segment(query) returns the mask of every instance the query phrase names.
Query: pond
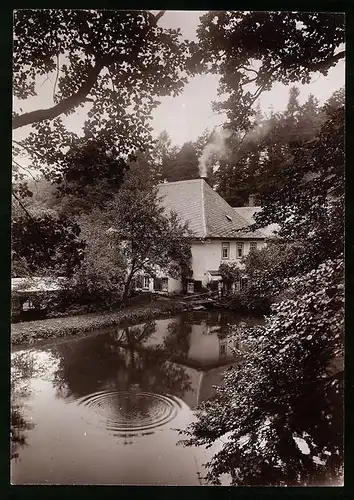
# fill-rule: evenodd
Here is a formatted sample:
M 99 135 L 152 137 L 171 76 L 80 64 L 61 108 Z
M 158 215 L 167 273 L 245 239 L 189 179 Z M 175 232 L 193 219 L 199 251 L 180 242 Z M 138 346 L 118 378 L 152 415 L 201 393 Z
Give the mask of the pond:
M 259 319 L 241 317 L 225 312 L 198 311 L 126 328 L 113 328 L 83 337 L 47 341 L 30 348 L 14 350 L 12 354 L 12 407 L 11 484 L 86 484 L 127 485 L 202 485 L 203 465 L 217 450 L 218 443 L 211 449 L 176 446 L 180 437 L 176 429 L 184 429 L 195 418 L 193 412 L 199 403 L 213 396 L 213 386 L 221 384 L 223 370 L 229 365 L 238 362 L 228 339 L 232 325 L 258 323 Z

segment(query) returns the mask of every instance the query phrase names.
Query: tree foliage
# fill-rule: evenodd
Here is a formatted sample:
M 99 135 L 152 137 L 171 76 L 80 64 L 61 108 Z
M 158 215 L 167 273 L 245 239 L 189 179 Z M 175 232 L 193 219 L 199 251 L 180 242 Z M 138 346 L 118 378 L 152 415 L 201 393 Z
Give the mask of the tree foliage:
M 263 204 L 263 198 L 281 188 L 287 181 L 284 172 L 288 164 L 292 162 L 294 151 L 305 146 L 309 141 L 314 139 L 326 119 L 325 108 L 321 107 L 315 97 L 311 94 L 303 105 L 299 104 L 297 87 L 291 87 L 289 94 L 288 106 L 283 112 L 273 113 L 266 118 L 259 109 L 253 123 L 253 128 L 247 133 L 235 133 L 227 141 L 226 153 L 220 160 L 220 166 L 214 175 L 218 192 L 233 206 L 240 206 L 247 205 L 249 194 L 256 194 Z
M 107 224 L 102 219 L 102 215 L 97 209 L 92 211 L 89 215 L 81 215 L 78 219 L 82 237 L 86 244 L 85 253 L 80 266 L 77 270 L 70 285 L 70 290 L 67 290 L 63 298 L 63 302 L 75 305 L 85 306 L 91 309 L 109 309 L 117 306 L 121 303 L 123 292 L 123 286 L 126 276 L 126 263 L 118 248 L 112 243 L 111 235 L 107 231 Z
M 78 224 L 73 222 L 64 215 L 56 215 L 53 211 L 45 210 L 34 212 L 30 215 L 19 209 L 12 214 L 12 254 L 13 262 L 12 273 L 14 277 L 26 277 L 30 273 L 41 276 L 48 275 L 71 276 L 79 267 L 84 254 L 85 243 L 80 237 L 80 228 Z
M 162 182 L 167 179 L 167 176 L 171 169 L 174 162 L 175 162 L 176 156 L 179 150 L 178 146 L 172 146 L 172 142 L 170 137 L 166 130 L 160 133 L 156 140 L 153 148 L 151 153 L 151 157 L 152 173 L 153 177 L 156 182 Z
M 279 235 L 284 241 L 293 242 L 300 241 L 305 245 L 309 261 L 308 266 L 314 267 L 329 257 L 338 258 L 342 255 L 344 246 L 344 107 L 334 108 L 326 106 L 327 118 L 316 138 L 303 147 L 294 150 L 292 160 L 283 171 L 283 184 L 281 188 L 264 197 L 264 208 L 254 216 L 258 226 L 276 223 L 280 225 Z
M 198 43 L 194 45 L 189 65 L 195 71 L 203 72 L 207 70 L 221 75 L 219 94 L 229 94 L 225 100 L 214 104 L 215 110 L 225 112 L 234 129 L 247 129 L 250 125 L 250 111 L 253 104 L 262 92 L 271 89 L 274 82 L 280 82 L 288 85 L 299 81 L 303 84 L 309 83 L 314 72 L 327 75 L 329 69 L 346 56 L 342 47 L 345 41 L 344 15 L 339 13 L 309 12 L 288 12 L 212 11 L 202 16 L 198 32 Z M 255 86 L 256 90 L 252 92 L 250 84 Z
M 76 107 L 93 101 L 93 107 L 91 111 L 92 120 L 86 126 L 95 125 L 98 113 L 103 112 L 108 108 L 113 115 L 129 104 L 143 108 L 142 98 L 146 97 L 149 102 L 148 109 L 153 101 L 152 95 L 168 95 L 172 92 L 176 95 L 182 89 L 185 79 L 181 77 L 180 70 L 184 67 L 187 45 L 179 40 L 180 30 L 165 30 L 157 25 L 163 11 L 157 17 L 146 11 L 32 9 L 15 11 L 14 23 L 13 89 L 16 98 L 23 99 L 36 95 L 36 78 L 51 73 L 57 72 L 56 85 L 53 91 L 54 106 L 46 110 L 41 110 L 15 115 L 13 119 L 13 128 L 54 119 L 64 113 L 72 113 Z
M 219 267 L 219 272 L 222 278 L 224 284 L 229 288 L 237 282 L 240 281 L 243 271 L 237 263 L 222 263 Z
M 118 189 L 131 154 L 151 148 L 153 143 L 150 124 L 151 112 L 159 103 L 157 96 L 179 95 L 187 79 L 183 72 L 189 51 L 189 44 L 181 39 L 180 30 L 164 29 L 157 24 L 164 11 L 155 16 L 148 11 L 134 11 L 33 9 L 16 11 L 14 19 L 14 54 L 13 63 L 15 108 L 20 110 L 13 113 L 13 129 L 31 125 L 26 136 L 14 142 L 14 164 L 16 169 L 23 168 L 18 163 L 16 157 L 24 152 L 31 156 L 31 166 L 46 175 L 48 179 L 59 183 L 62 191 L 79 194 L 82 201 L 92 196 L 101 198 L 108 187 L 114 192 Z M 53 107 L 22 113 L 21 101 L 40 94 L 40 80 L 53 78 Z M 65 118 L 81 107 L 85 108 L 87 116 L 80 133 L 71 131 Z
M 198 158 L 196 150 L 192 142 L 186 142 L 178 152 L 171 158 L 169 162 L 165 162 L 165 167 L 162 174 L 163 178 L 170 182 L 184 180 L 199 178 Z

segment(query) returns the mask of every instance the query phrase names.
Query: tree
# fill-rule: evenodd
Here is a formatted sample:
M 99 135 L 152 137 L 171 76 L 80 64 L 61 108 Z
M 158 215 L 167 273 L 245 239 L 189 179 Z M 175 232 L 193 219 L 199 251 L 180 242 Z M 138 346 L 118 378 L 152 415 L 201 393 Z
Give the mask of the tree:
M 280 292 L 284 291 L 284 279 L 292 277 L 304 272 L 307 268 L 304 269 L 303 256 L 307 250 L 301 242 L 288 243 L 276 238 L 272 241 L 268 241 L 267 246 L 253 251 L 246 255 L 242 260 L 245 275 L 249 278 L 252 289 L 256 295 L 272 299 Z
M 165 169 L 163 173 L 163 177 L 167 179 L 169 182 L 199 178 L 198 158 L 193 142 L 185 142 L 182 147 L 176 154 L 174 158 L 166 164 Z
M 188 43 L 180 40 L 180 30 L 164 29 L 157 25 L 164 11 L 155 16 L 147 11 L 59 10 L 16 10 L 14 22 L 14 54 L 13 63 L 15 107 L 20 110 L 13 113 L 13 129 L 32 125 L 26 137 L 14 141 L 13 162 L 17 169 L 22 167 L 18 161 L 19 154 L 25 152 L 30 155 L 33 167 L 46 175 L 48 179 L 60 182 L 63 189 L 79 189 L 83 198 L 89 199 L 93 187 L 92 180 L 108 183 L 114 190 L 118 189 L 130 154 L 149 149 L 153 144 L 149 123 L 151 112 L 159 103 L 155 96 L 178 95 L 187 80 L 183 72 L 188 54 Z M 53 107 L 27 112 L 20 111 L 21 101 L 29 99 L 40 92 L 40 78 L 54 79 Z M 79 107 L 84 107 L 87 114 L 81 133 L 77 134 L 68 129 L 64 117 L 73 114 Z
M 159 169 L 159 179 L 171 182 L 176 181 L 194 179 L 200 177 L 199 161 L 206 146 L 212 142 L 214 132 L 210 132 L 209 130 L 205 130 L 203 134 L 194 142 L 190 141 L 183 144 L 181 148 L 171 145 L 171 140 L 166 131 L 162 132 L 159 136 L 152 156 Z M 212 183 L 213 168 L 218 158 L 217 146 L 208 155 L 206 168 L 208 176 L 208 181 Z
M 181 78 L 179 72 L 183 68 L 187 45 L 178 41 L 180 30 L 163 30 L 157 24 L 164 11 L 155 16 L 148 11 L 92 10 L 61 10 L 55 9 L 39 10 L 17 10 L 14 17 L 13 86 L 15 96 L 20 100 L 36 95 L 36 77 L 56 72 L 56 79 L 53 91 L 54 107 L 20 114 L 15 113 L 13 117 L 13 129 L 54 119 L 63 114 L 72 113 L 76 107 L 88 102 L 94 101 L 94 114 L 104 107 L 112 105 L 112 114 L 127 103 L 127 98 L 132 98 L 134 105 L 144 106 L 140 101 L 143 95 L 167 95 L 171 92 L 177 94 L 183 86 L 186 78 Z
M 309 83 L 313 72 L 319 72 L 325 76 L 329 69 L 345 57 L 344 45 L 345 41 L 344 15 L 339 13 L 310 12 L 267 12 L 213 11 L 202 16 L 198 30 L 198 42 L 192 46 L 192 56 L 189 62 L 190 68 L 196 72 L 211 71 L 221 75 L 219 94 L 229 94 L 226 100 L 216 103 L 214 107 L 216 111 L 226 112 L 231 126 L 236 130 L 250 128 L 250 115 L 255 113 L 250 109 L 262 92 L 270 90 L 274 82 L 280 82 L 286 85 L 300 81 L 304 84 Z M 257 89 L 252 92 L 252 84 Z
M 340 258 L 343 252 L 344 244 L 344 225 L 343 221 L 344 211 L 344 107 L 333 108 L 329 105 L 325 105 L 326 119 L 316 138 L 300 148 L 294 149 L 292 159 L 282 171 L 283 181 L 281 188 L 268 194 L 264 199 L 264 206 L 261 212 L 255 215 L 257 226 L 263 226 L 273 222 L 280 225 L 279 235 L 285 242 L 302 242 L 307 251 L 308 266 L 313 268 L 327 258 Z
M 187 224 L 181 224 L 175 212 L 166 213 L 159 201 L 156 188 L 153 184 L 149 173 L 141 169 L 139 161 L 132 164 L 121 188 L 116 196 L 108 205 L 103 217 L 110 225 L 109 230 L 112 236 L 112 241 L 118 248 L 126 264 L 127 271 L 124 284 L 123 301 L 128 297 L 133 280 L 136 275 L 143 272 L 152 277 L 156 275 L 157 269 L 161 269 L 172 277 L 184 279 L 185 274 L 189 272 L 189 265 L 191 257 L 190 242 L 190 234 Z
M 171 139 L 169 135 L 165 129 L 164 131 L 160 133 L 156 141 L 153 149 L 151 155 L 152 158 L 153 172 L 154 177 L 157 182 L 161 182 L 166 179 L 169 171 L 171 170 L 173 162 L 175 161 L 176 155 L 178 151 L 178 147 L 172 145 Z
M 219 272 L 222 278 L 223 282 L 224 285 L 230 290 L 232 286 L 233 285 L 241 280 L 242 272 L 242 271 L 238 265 L 239 264 L 233 263 L 222 263 L 219 267 Z
M 240 206 L 247 205 L 249 194 L 256 194 L 261 200 L 267 195 L 280 189 L 284 182 L 284 170 L 288 164 L 292 162 L 293 151 L 302 147 L 310 140 L 314 139 L 326 117 L 323 107 L 319 107 L 318 101 L 311 94 L 302 107 L 297 101 L 298 91 L 297 87 L 291 87 L 289 94 L 289 100 L 286 110 L 281 113 L 272 113 L 270 117 L 264 117 L 259 111 L 253 122 L 253 128 L 247 134 L 235 134 L 228 142 L 227 153 L 224 158 L 220 160 L 220 167 L 215 174 L 216 183 L 218 192 L 233 206 Z
M 59 215 L 52 211 L 44 210 L 33 211 L 24 213 L 20 208 L 12 212 L 12 249 L 13 267 L 12 271 L 15 277 L 24 277 L 31 273 L 39 275 L 55 274 L 61 276 L 71 276 L 79 266 L 84 254 L 85 243 L 80 237 L 80 227 L 76 223 L 71 221 L 64 215 Z
M 79 268 L 76 272 L 70 285 L 70 290 L 67 290 L 62 298 L 63 305 L 70 304 L 75 305 L 86 306 L 89 310 L 94 309 L 110 309 L 117 306 L 121 303 L 123 292 L 123 285 L 126 273 L 126 262 L 118 248 L 112 241 L 111 235 L 107 231 L 107 226 L 101 212 L 97 208 L 88 215 L 82 215 L 76 219 L 80 228 L 82 237 L 85 243 L 85 252 Z

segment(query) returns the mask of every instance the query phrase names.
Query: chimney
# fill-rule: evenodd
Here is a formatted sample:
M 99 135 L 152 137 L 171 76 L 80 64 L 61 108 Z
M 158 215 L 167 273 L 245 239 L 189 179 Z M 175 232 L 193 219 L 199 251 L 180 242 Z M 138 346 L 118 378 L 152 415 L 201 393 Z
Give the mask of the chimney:
M 210 179 L 209 179 L 207 174 L 204 174 L 200 176 L 201 179 L 205 181 L 208 185 L 212 185 L 210 183 Z
M 248 204 L 249 207 L 254 207 L 255 205 L 255 195 L 249 195 L 249 199 Z

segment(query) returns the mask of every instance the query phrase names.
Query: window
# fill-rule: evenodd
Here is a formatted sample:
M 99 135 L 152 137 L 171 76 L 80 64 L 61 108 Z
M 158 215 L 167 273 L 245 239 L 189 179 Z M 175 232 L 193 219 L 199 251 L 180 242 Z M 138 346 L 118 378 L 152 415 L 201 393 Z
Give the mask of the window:
M 150 277 L 148 276 L 144 276 L 143 281 L 143 288 L 149 288 L 150 282 Z
M 194 282 L 188 282 L 187 289 L 187 293 L 194 293 Z
M 244 249 L 244 244 L 242 242 L 238 242 L 236 245 L 236 256 L 237 258 L 241 258 L 243 257 Z
M 161 287 L 162 291 L 166 291 L 167 293 L 168 289 L 168 278 L 162 278 L 162 285 Z
M 228 242 L 223 242 L 222 245 L 222 259 L 229 259 L 230 247 L 230 243 Z
M 29 310 L 34 309 L 34 306 L 31 300 L 32 299 L 28 299 L 28 300 L 24 302 L 22 306 L 22 310 L 25 311 Z
M 226 350 L 226 345 L 225 343 L 221 343 L 219 346 L 220 357 L 221 356 L 225 356 L 227 351 Z
M 257 242 L 250 242 L 250 251 L 254 251 L 257 250 Z

